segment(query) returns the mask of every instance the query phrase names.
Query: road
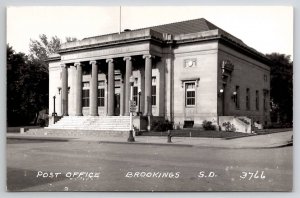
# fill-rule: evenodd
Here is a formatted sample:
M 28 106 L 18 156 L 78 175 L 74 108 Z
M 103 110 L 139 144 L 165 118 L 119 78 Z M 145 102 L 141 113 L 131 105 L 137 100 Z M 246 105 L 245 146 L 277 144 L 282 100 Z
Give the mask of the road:
M 76 142 L 55 142 L 20 140 L 7 140 L 7 191 L 14 191 L 288 191 L 292 190 L 292 153 L 293 147 L 287 147 L 267 149 L 239 149 L 207 148 L 176 146 L 143 145 Z

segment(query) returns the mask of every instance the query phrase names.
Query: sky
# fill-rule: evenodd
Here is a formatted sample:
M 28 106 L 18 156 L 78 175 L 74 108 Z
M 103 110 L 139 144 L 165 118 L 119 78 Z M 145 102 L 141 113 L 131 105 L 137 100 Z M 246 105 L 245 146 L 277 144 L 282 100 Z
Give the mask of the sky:
M 88 37 L 118 32 L 120 28 L 120 17 L 121 19 L 121 30 L 128 29 L 134 29 L 175 22 L 199 18 L 204 18 L 238 38 L 248 45 L 265 54 L 275 52 L 287 54 L 293 59 L 293 8 L 288 6 L 187 6 L 189 7 L 181 6 L 148 6 L 122 7 L 120 16 L 120 7 L 60 7 L 8 7 L 7 12 L 7 42 L 12 46 L 15 51 L 29 53 L 29 47 L 30 39 L 37 40 L 40 34 L 46 34 L 48 37 L 57 36 L 64 41 L 65 37 L 74 37 L 81 39 Z

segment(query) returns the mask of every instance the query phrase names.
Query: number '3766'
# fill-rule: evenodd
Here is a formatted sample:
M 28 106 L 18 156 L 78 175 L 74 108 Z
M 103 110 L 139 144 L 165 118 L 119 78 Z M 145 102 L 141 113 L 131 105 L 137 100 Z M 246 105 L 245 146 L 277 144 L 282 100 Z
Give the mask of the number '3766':
M 266 177 L 264 173 L 264 171 L 260 171 L 250 172 L 242 171 L 244 172 L 241 172 L 240 178 L 243 179 L 249 179 L 247 180 L 256 179 L 265 179 Z

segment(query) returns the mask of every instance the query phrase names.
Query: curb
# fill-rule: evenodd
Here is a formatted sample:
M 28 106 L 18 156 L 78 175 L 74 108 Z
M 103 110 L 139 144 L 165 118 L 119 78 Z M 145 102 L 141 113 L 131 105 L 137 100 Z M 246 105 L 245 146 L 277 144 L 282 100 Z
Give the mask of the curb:
M 140 141 L 131 142 L 123 141 L 125 142 L 118 141 L 96 140 L 82 139 L 78 138 L 58 137 L 43 137 L 23 136 L 7 136 L 6 139 L 24 140 L 39 141 L 61 142 L 84 142 L 88 143 L 105 144 L 116 144 L 145 145 L 167 146 L 188 147 L 209 148 L 213 148 L 234 149 L 263 149 L 278 148 L 290 146 L 293 146 L 293 143 L 289 142 L 287 142 L 281 145 L 270 146 L 264 147 L 236 147 L 228 146 L 230 147 L 222 146 L 201 145 L 185 144 L 168 143 L 138 142 Z
M 174 146 L 189 147 L 193 147 L 194 145 L 189 144 L 185 144 L 167 143 L 159 143 L 141 142 L 137 141 L 133 142 L 129 142 L 123 141 L 125 142 L 115 141 L 111 141 L 103 140 L 105 141 L 97 140 L 92 140 L 76 138 L 67 138 L 49 137 L 36 137 L 28 136 L 30 137 L 22 136 L 23 137 L 17 136 L 8 136 L 5 138 L 9 139 L 22 140 L 42 141 L 49 141 L 56 142 L 54 141 L 61 142 L 80 142 L 93 143 L 102 144 L 100 143 L 107 144 L 130 144 L 149 145 L 168 146 Z

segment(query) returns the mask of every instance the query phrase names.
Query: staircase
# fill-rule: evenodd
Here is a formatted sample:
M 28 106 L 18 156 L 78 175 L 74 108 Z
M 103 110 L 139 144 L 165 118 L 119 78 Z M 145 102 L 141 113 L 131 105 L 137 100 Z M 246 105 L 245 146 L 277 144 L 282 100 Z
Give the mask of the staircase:
M 129 131 L 130 127 L 130 117 L 128 116 L 64 116 L 66 117 L 62 117 L 59 121 L 54 124 L 48 126 L 46 129 L 65 129 L 80 130 L 84 130 L 95 131 L 93 130 L 102 131 Z

